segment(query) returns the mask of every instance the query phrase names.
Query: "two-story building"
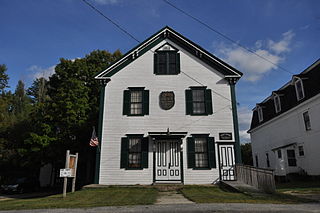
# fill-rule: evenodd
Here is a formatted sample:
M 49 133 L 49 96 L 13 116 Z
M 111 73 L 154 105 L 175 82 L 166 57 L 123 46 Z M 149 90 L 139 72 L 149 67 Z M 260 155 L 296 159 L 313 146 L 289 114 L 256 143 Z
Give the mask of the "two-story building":
M 209 184 L 215 182 L 221 178 L 231 180 L 235 177 L 233 167 L 236 161 L 241 161 L 235 93 L 235 84 L 243 74 L 196 44 L 170 28 L 165 27 L 132 49 L 121 58 L 105 70 L 97 74 L 94 78 L 102 82 L 100 113 L 99 139 L 101 143 L 101 154 L 97 154 L 97 161 L 96 184 L 119 185 L 164 183 Z
M 253 111 L 251 126 L 249 132 L 251 136 L 252 150 L 253 158 L 255 166 L 258 167 L 274 169 L 277 176 L 284 176 L 288 174 L 295 173 L 306 174 L 314 176 L 320 174 L 319 151 L 320 153 L 320 60 L 318 60 L 300 74 L 293 76 L 291 80 L 279 89 L 274 92 L 262 102 L 257 104 Z

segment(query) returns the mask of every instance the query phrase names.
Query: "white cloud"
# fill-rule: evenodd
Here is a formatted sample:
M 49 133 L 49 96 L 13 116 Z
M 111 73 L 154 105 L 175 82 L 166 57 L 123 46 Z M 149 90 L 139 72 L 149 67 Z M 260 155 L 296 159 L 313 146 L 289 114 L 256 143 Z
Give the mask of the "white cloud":
M 120 2 L 120 0 L 94 0 L 96 3 L 104 5 L 111 4 L 116 4 Z
M 220 57 L 227 62 L 244 73 L 244 80 L 255 82 L 261 79 L 264 75 L 277 67 L 285 58 L 284 53 L 290 52 L 290 45 L 295 34 L 291 30 L 282 34 L 282 38 L 278 42 L 269 39 L 267 40 L 257 40 L 254 44 L 254 48 L 250 49 L 256 54 L 254 54 L 236 45 L 228 46 L 224 44 L 214 45 L 217 52 Z M 268 59 L 264 60 L 263 58 Z M 268 62 L 271 61 L 272 63 Z
M 238 115 L 239 127 L 240 141 L 243 142 L 249 142 L 250 140 L 250 136 L 247 132 L 247 131 L 250 127 L 251 119 L 252 115 L 252 111 L 247 107 L 239 107 L 238 110 Z
M 291 42 L 291 41 L 295 34 L 290 30 L 282 34 L 283 37 L 282 40 L 281 40 L 277 42 L 270 40 L 268 41 L 268 45 L 270 49 L 271 50 L 275 52 L 276 54 L 280 54 L 285 52 L 289 52 L 290 51 L 290 47 L 289 46 Z
M 54 74 L 55 70 L 55 65 L 47 68 L 43 68 L 39 66 L 35 65 L 34 65 L 30 67 L 26 70 L 33 72 L 32 77 L 34 79 L 40 78 L 42 77 L 46 79 L 47 79 L 52 75 Z

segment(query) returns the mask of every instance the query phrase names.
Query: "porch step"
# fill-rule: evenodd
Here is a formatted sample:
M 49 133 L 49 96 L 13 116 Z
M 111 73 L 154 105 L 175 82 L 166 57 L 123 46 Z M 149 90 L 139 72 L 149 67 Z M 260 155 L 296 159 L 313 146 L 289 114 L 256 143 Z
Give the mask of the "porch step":
M 157 189 L 158 191 L 163 192 L 177 191 L 183 188 L 184 185 L 182 184 L 176 184 L 160 183 L 157 183 L 153 184 L 153 187 Z

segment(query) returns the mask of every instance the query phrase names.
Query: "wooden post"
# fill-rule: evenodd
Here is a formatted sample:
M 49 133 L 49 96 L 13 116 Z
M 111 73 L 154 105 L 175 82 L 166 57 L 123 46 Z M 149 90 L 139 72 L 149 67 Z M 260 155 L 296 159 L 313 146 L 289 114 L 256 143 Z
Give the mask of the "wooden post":
M 72 192 L 75 192 L 75 186 L 76 180 L 77 168 L 78 154 L 77 152 L 76 154 L 75 162 L 74 169 L 74 176 L 72 182 Z
M 67 181 L 68 181 L 67 177 L 64 177 L 63 192 L 63 198 L 67 197 L 66 196 L 67 188 Z M 67 150 L 66 155 L 66 157 L 65 168 L 69 168 L 69 158 L 70 150 Z

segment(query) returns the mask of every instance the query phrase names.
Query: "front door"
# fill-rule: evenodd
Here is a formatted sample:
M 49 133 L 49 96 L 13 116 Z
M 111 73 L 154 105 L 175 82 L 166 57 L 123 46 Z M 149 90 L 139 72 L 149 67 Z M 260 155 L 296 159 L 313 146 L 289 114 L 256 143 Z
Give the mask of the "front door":
M 219 147 L 220 165 L 220 170 L 221 180 L 235 180 L 235 173 L 234 168 L 235 164 L 234 145 L 232 144 L 220 144 Z
M 181 182 L 181 147 L 180 149 L 181 140 L 156 140 L 155 165 L 155 180 L 160 182 L 165 181 L 173 181 L 173 182 L 177 181 Z

